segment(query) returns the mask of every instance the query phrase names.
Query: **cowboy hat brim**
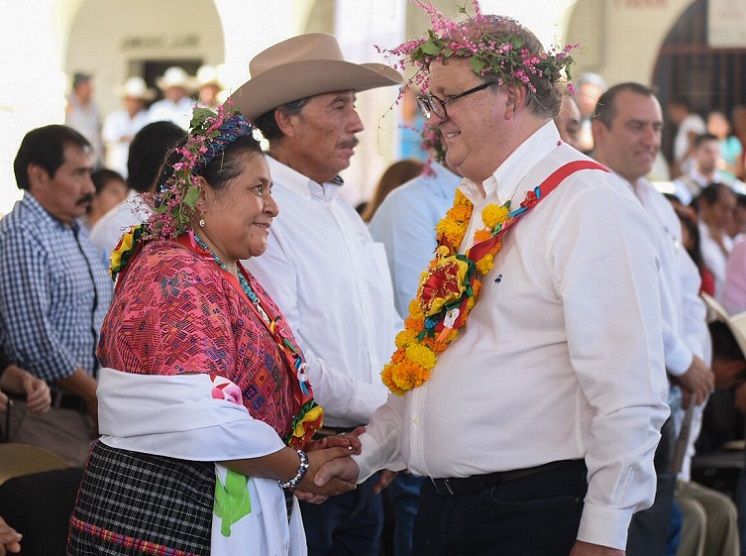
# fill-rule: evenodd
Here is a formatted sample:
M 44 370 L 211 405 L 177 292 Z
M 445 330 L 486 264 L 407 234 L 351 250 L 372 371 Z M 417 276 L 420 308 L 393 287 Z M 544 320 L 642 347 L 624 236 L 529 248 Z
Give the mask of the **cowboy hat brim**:
M 250 80 L 236 90 L 228 99 L 228 104 L 237 109 L 250 121 L 286 103 L 312 96 L 343 90 L 363 91 L 375 88 L 401 84 L 402 78 L 400 74 L 384 64 L 374 63 L 357 64 L 341 60 L 323 60 L 305 60 L 283 64 L 263 72 Z
M 136 94 L 133 93 L 133 91 L 127 91 L 126 88 L 120 87 L 117 91 L 117 96 L 122 99 L 129 97 L 139 99 L 145 101 L 150 101 L 155 99 L 156 95 L 155 90 L 147 89 Z

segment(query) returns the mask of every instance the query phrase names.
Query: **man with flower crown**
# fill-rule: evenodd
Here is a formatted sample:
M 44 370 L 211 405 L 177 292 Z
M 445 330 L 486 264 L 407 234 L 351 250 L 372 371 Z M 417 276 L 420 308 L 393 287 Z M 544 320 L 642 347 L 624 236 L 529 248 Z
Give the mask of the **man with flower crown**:
M 460 23 L 450 21 L 430 5 L 423 4 L 434 24 L 426 38 L 404 44 L 390 52 L 413 62 L 419 71 L 414 81 L 429 93 L 417 99 L 428 120 L 445 135 L 448 163 L 464 177 L 451 208 L 436 228 L 438 247 L 423 276 L 394 353 L 381 375 L 393 395 L 376 412 L 361 438 L 362 454 L 346 462 L 330 462 L 315 478 L 320 485 L 329 477 L 364 480 L 379 468 L 403 469 L 427 476 L 415 525 L 413 554 L 623 555 L 632 513 L 651 505 L 655 491 L 653 456 L 667 412 L 657 264 L 651 224 L 631 192 L 615 187 L 607 170 L 562 142 L 553 120 L 561 101 L 558 82 L 571 61 L 567 50 L 546 53 L 532 32 L 509 18 L 481 14 L 475 2 L 476 15 Z

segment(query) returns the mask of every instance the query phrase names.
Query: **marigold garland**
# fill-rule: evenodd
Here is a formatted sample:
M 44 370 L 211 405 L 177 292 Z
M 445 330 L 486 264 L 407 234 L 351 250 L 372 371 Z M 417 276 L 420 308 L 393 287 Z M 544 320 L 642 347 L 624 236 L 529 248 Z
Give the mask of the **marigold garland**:
M 494 265 L 494 258 L 503 243 L 496 240 L 483 256 L 475 261 L 470 258 L 471 248 L 465 256 L 458 253 L 459 248 L 465 237 L 473 210 L 473 204 L 457 189 L 453 205 L 436 227 L 437 246 L 435 255 L 422 275 L 416 298 L 410 302 L 408 315 L 405 319 L 405 327 L 396 337 L 396 350 L 388 363 L 384 366 L 381 376 L 384 383 L 394 395 L 402 395 L 427 381 L 439 355 L 455 340 L 465 325 L 469 313 L 474 306 L 481 287 L 481 277 L 489 273 Z M 476 231 L 474 238 L 475 246 L 491 241 L 511 219 L 510 205 L 509 201 L 503 205 L 490 204 L 482 209 L 482 220 L 485 227 Z

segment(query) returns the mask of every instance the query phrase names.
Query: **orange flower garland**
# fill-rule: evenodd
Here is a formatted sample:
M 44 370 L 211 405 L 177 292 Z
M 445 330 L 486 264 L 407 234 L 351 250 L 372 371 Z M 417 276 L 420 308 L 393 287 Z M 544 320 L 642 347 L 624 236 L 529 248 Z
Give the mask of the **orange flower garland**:
M 475 304 L 481 288 L 481 278 L 494 267 L 494 258 L 502 246 L 501 241 L 495 241 L 478 260 L 472 260 L 469 256 L 472 250 L 461 256 L 458 250 L 466 234 L 473 210 L 473 205 L 458 189 L 453 205 L 436 226 L 437 248 L 434 257 L 421 277 L 416 298 L 410 302 L 409 310 L 404 329 L 396 337 L 396 350 L 381 372 L 382 380 L 392 393 L 401 395 L 427 381 L 439 355 L 456 339 L 466 323 L 469 313 Z M 474 245 L 490 243 L 511 218 L 510 201 L 502 206 L 491 204 L 483 208 L 482 219 L 485 227 L 475 232 Z

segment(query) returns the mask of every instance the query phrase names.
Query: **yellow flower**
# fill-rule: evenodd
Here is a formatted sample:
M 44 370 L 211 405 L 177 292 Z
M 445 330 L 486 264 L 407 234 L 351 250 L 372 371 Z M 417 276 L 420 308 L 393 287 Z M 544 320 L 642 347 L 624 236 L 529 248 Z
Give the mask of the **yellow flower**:
M 420 306 L 420 302 L 418 298 L 414 298 L 416 299 L 411 300 L 408 307 L 409 311 L 409 316 L 415 318 L 422 318 L 422 310 Z M 426 271 L 423 275 L 423 279 L 428 275 Z
M 442 238 L 451 245 L 459 245 L 465 233 L 465 226 L 459 224 L 449 219 L 442 219 L 436 227 L 436 232 L 438 237 Z
M 508 217 L 509 211 L 506 207 L 495 204 L 489 204 L 482 210 L 482 219 L 486 227 L 491 230 L 499 224 L 503 223 Z
M 426 369 L 431 369 L 435 366 L 436 360 L 435 353 L 427 347 L 421 344 L 413 343 L 406 348 L 406 357 L 414 363 Z
M 411 330 L 405 329 L 397 334 L 395 342 L 398 349 L 402 349 L 406 348 L 410 344 L 414 342 L 416 337 L 417 337 L 417 333 Z
M 489 240 L 492 236 L 491 232 L 487 229 L 476 230 L 474 237 L 474 243 L 480 243 Z
M 480 260 L 476 262 L 476 269 L 480 274 L 485 275 L 491 270 L 494 264 L 494 258 L 492 254 L 487 254 L 480 259 Z
M 403 391 L 407 391 L 419 386 L 428 380 L 430 374 L 428 370 L 421 367 L 410 361 L 405 361 L 391 367 L 391 377 L 394 384 Z
M 460 189 L 457 189 L 454 200 L 454 206 L 462 205 L 471 207 L 472 205 L 466 196 L 462 193 Z
M 405 391 L 401 389 L 397 386 L 393 380 L 392 375 L 392 365 L 388 364 L 384 366 L 384 367 L 381 373 L 382 382 L 386 385 L 389 390 L 396 395 L 400 396 L 404 395 Z
M 302 438 L 305 434 L 304 423 L 312 422 L 323 416 L 323 411 L 322 407 L 317 405 L 307 412 L 299 422 L 297 422 L 294 431 L 294 436 Z
M 449 219 L 462 222 L 468 221 L 471 215 L 471 207 L 462 205 L 458 205 L 448 210 L 447 215 Z
M 422 316 L 416 317 L 410 316 L 405 319 L 405 327 L 409 330 L 414 332 L 418 335 L 424 328 L 424 321 Z

